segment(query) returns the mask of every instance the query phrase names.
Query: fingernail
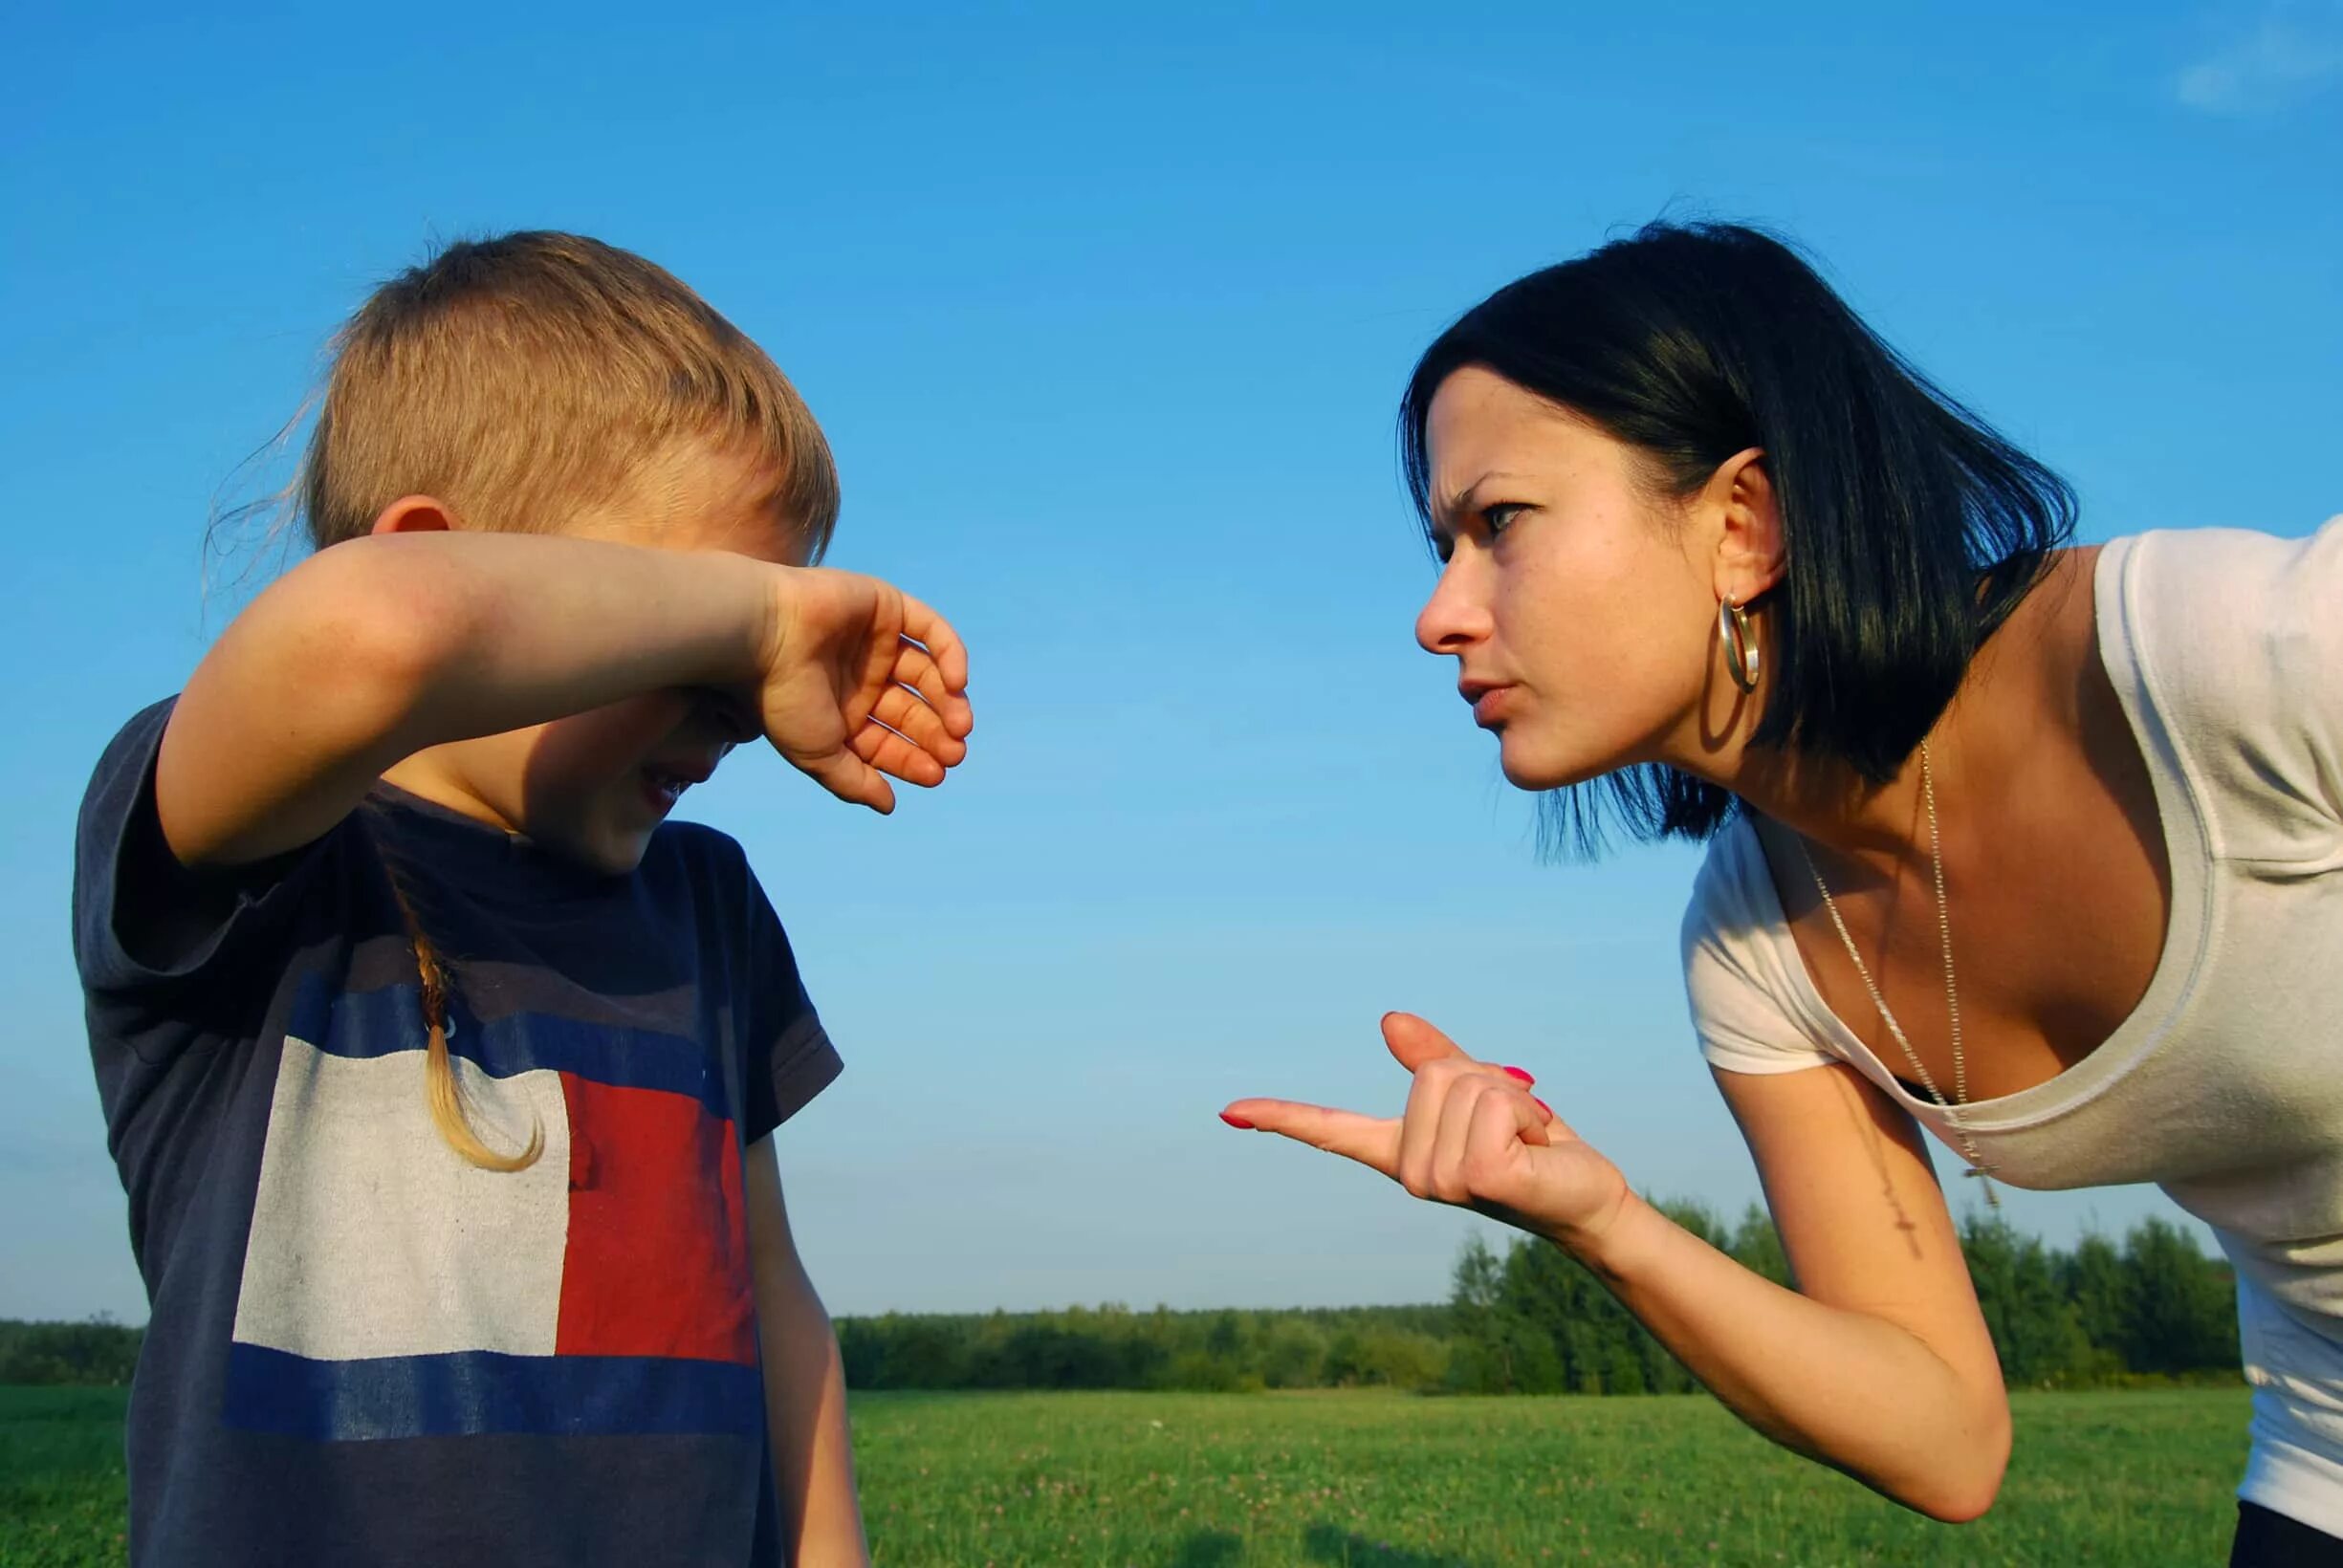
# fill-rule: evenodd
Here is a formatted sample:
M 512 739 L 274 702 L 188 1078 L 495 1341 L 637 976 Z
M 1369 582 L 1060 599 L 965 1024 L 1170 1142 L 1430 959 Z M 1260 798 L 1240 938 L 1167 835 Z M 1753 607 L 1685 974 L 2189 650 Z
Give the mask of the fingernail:
M 1550 1106 L 1542 1100 L 1532 1095 L 1531 1099 L 1541 1111 L 1549 1121 L 1556 1120 L 1555 1115 Z
M 1229 1126 L 1241 1130 L 1255 1130 L 1255 1124 L 1247 1121 L 1224 1111 L 1219 1118 Z
M 1500 1071 L 1525 1084 L 1534 1084 L 1536 1080 L 1533 1075 L 1517 1066 L 1502 1066 Z

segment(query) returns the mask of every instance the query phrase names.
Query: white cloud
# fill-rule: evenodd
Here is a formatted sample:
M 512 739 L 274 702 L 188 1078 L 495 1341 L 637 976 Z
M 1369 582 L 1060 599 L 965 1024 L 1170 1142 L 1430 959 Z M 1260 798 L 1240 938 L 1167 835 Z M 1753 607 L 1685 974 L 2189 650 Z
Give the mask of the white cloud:
M 2270 111 L 2310 98 L 2343 78 L 2343 5 L 2309 9 L 2282 6 L 2266 14 L 2250 33 L 2182 71 L 2176 81 L 2179 100 L 2188 107 L 2218 114 L 2246 114 Z

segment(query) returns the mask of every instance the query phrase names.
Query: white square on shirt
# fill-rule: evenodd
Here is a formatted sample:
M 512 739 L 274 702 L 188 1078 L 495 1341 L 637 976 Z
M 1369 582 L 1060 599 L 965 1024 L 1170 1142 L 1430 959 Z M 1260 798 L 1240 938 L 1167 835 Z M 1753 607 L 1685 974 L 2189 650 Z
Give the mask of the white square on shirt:
M 406 1050 L 370 1057 L 338 1056 L 288 1035 L 276 1080 L 234 1322 L 234 1340 L 324 1361 L 472 1351 L 545 1356 L 555 1353 L 568 1218 L 570 1131 L 559 1073 L 537 1069 L 497 1079 L 459 1056 L 451 1060 L 472 1128 L 494 1149 L 524 1147 L 534 1120 L 545 1138 L 540 1158 L 523 1170 L 503 1173 L 474 1166 L 445 1143 L 426 1102 L 426 1053 Z

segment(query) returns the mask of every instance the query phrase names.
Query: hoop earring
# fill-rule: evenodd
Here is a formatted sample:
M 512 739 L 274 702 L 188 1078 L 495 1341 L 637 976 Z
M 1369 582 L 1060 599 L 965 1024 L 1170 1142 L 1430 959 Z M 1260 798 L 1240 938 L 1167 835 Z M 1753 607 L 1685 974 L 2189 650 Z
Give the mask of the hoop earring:
M 1726 599 L 1719 603 L 1718 629 L 1728 673 L 1741 691 L 1751 694 L 1757 688 L 1761 670 L 1761 651 L 1751 633 L 1748 616 L 1742 607 Z

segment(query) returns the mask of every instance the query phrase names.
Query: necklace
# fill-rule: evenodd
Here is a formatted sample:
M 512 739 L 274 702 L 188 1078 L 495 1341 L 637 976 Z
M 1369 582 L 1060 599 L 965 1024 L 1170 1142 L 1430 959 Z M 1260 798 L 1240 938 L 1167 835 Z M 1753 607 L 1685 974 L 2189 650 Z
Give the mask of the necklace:
M 1828 914 L 1882 1020 L 1924 1087 L 1939 1106 L 1967 1161 L 1964 1176 L 1981 1179 L 1989 1205 L 1998 1209 L 2000 1201 L 1963 1117 L 1955 1109 L 1967 1103 L 1964 1055 L 1945 890 L 1940 838 L 1929 750 L 1924 740 L 1920 747 L 1923 797 L 1928 820 L 1937 913 L 1939 931 L 1952 1047 L 1954 1097 L 1947 1100 L 1894 1017 L 1860 954 L 1803 835 L 1799 837 L 1801 851 Z

